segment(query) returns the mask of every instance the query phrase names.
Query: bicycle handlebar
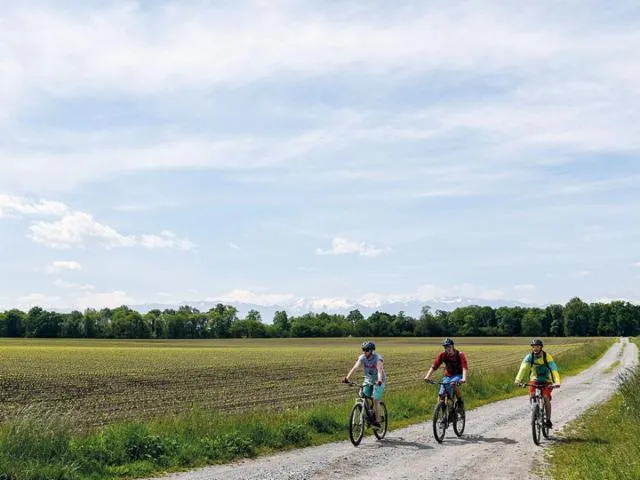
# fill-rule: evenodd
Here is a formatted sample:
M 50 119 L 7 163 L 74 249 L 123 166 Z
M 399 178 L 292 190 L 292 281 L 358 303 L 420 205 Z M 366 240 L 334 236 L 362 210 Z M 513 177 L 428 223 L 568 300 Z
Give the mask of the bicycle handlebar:
M 429 380 L 425 380 L 425 382 L 435 385 L 447 385 L 445 384 L 453 385 L 457 385 L 457 386 L 461 385 L 461 382 L 441 382 L 443 381 L 437 382 L 430 379 Z
M 559 388 L 558 386 L 554 384 L 541 383 L 521 382 L 523 383 L 519 383 L 519 386 L 523 388 L 530 387 L 537 387 L 542 388 L 544 387 L 553 389 L 555 388 Z

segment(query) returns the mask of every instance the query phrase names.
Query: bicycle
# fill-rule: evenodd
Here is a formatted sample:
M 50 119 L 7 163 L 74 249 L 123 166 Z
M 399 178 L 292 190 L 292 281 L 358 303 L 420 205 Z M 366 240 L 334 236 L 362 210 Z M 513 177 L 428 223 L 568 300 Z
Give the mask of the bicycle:
M 541 439 L 541 432 L 545 439 L 549 439 L 549 429 L 546 421 L 547 417 L 546 412 L 546 407 L 542 393 L 542 387 L 556 388 L 555 385 L 538 383 L 522 383 L 519 385 L 523 388 L 528 387 L 535 387 L 535 393 L 530 399 L 530 403 L 532 407 L 531 416 L 531 423 L 533 440 L 536 445 L 540 445 Z
M 363 386 L 349 381 L 348 385 L 358 388 L 356 399 L 349 416 L 349 438 L 354 446 L 358 446 L 363 438 L 367 427 L 372 427 L 374 435 L 378 440 L 382 440 L 386 436 L 388 425 L 388 412 L 385 404 L 381 401 L 379 405 L 380 411 L 380 420 L 379 427 L 374 426 L 375 421 L 374 402 L 373 397 L 365 395 Z
M 459 438 L 463 435 L 466 424 L 466 413 L 464 407 L 464 403 L 460 404 L 454 391 L 453 399 L 445 388 L 445 398 L 437 402 L 434 409 L 433 418 L 433 430 L 434 436 L 438 443 L 443 443 L 445 433 L 450 424 L 452 424 L 454 432 Z M 431 379 L 426 382 L 435 385 L 445 385 L 445 382 L 436 382 Z M 460 382 L 452 382 L 451 384 L 460 385 Z

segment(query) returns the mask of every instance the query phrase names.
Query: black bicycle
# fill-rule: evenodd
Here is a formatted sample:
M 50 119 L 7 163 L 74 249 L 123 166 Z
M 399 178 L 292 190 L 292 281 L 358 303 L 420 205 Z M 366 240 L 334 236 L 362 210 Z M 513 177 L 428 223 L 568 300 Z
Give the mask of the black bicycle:
M 531 424 L 533 440 L 536 445 L 540 445 L 541 439 L 541 433 L 547 440 L 549 437 L 549 429 L 547 423 L 546 407 L 542 393 L 542 387 L 556 388 L 555 385 L 540 383 L 521 383 L 520 386 L 524 388 L 527 387 L 535 387 L 535 394 L 530 398 L 531 410 Z
M 466 413 L 464 407 L 464 403 L 459 401 L 454 391 L 452 399 L 445 387 L 445 398 L 437 402 L 434 408 L 433 419 L 433 430 L 434 436 L 438 443 L 442 443 L 447 429 L 451 423 L 453 427 L 454 432 L 459 438 L 463 435 L 466 423 Z M 427 380 L 428 383 L 435 385 L 445 385 L 445 382 L 436 382 L 431 380 Z M 451 385 L 460 385 L 460 382 L 452 382 Z
M 374 401 L 372 397 L 365 395 L 363 386 L 352 382 L 348 382 L 349 385 L 358 389 L 356 399 L 349 416 L 349 437 L 354 446 L 358 446 L 363 438 L 367 427 L 372 427 L 375 437 L 379 440 L 383 439 L 387 433 L 388 423 L 388 412 L 385 404 L 381 401 L 379 405 L 380 419 L 379 426 L 375 426 L 375 420 Z

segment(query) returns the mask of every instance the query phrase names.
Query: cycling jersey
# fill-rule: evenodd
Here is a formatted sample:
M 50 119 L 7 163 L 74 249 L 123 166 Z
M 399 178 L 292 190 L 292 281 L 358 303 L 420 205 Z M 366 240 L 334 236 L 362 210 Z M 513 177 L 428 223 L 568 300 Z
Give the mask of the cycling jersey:
M 358 361 L 363 365 L 364 369 L 365 382 L 367 383 L 374 384 L 378 379 L 377 361 L 383 361 L 383 357 L 375 351 L 368 359 L 364 354 L 360 355 Z M 382 371 L 382 380 L 383 384 L 386 380 L 386 373 L 383 366 Z
M 536 356 L 531 352 L 525 356 L 520 366 L 520 368 L 516 377 L 516 382 L 522 382 L 527 372 L 530 371 L 530 375 L 529 379 L 531 382 L 542 383 L 560 383 L 560 377 L 557 366 L 552 356 L 546 352 L 546 356 L 548 367 L 545 363 L 542 351 L 539 356 Z
M 465 354 L 462 352 L 454 349 L 454 355 L 449 355 L 445 352 L 441 352 L 436 358 L 432 366 L 433 370 L 437 370 L 443 362 L 445 364 L 444 376 L 450 377 L 451 376 L 463 374 L 463 369 L 468 369 L 468 366 Z

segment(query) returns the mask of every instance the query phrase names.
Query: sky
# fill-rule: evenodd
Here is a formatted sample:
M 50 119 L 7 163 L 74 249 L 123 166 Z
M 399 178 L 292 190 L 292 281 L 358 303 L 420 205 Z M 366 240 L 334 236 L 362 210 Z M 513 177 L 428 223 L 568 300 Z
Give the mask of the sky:
M 3 0 L 0 9 L 0 308 L 79 308 L 205 300 L 280 305 L 308 298 L 320 305 L 463 296 L 489 300 L 503 299 L 539 304 L 564 303 L 576 295 L 586 301 L 640 300 L 640 3 L 633 1 L 373 1 L 97 1 Z

